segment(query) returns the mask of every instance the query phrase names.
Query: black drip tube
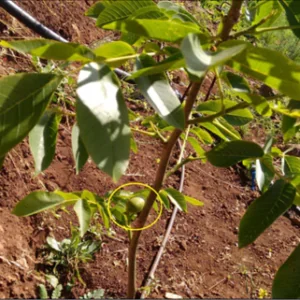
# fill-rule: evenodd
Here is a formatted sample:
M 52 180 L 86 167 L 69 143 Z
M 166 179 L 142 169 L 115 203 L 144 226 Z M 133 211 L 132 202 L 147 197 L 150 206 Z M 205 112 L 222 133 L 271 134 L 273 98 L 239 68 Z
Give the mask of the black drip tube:
M 11 0 L 0 0 L 0 7 L 1 7 L 18 20 L 36 33 L 45 38 L 58 41 L 67 43 L 68 41 L 38 21 L 25 11 L 17 5 Z M 116 68 L 114 70 L 117 75 L 122 78 L 125 78 L 130 76 L 130 74 L 120 69 Z M 133 83 L 132 81 L 128 81 L 128 82 Z

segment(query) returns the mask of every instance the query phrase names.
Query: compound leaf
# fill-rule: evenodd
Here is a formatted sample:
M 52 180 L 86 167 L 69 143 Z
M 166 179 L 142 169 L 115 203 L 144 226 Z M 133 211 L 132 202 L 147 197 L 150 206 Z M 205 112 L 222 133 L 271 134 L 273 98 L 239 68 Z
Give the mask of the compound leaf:
M 287 183 L 283 180 L 277 180 L 274 184 L 268 191 L 258 198 L 250 205 L 242 219 L 240 223 L 239 232 L 239 248 L 245 247 L 257 239 L 260 235 L 263 232 L 280 216 L 291 206 L 295 198 L 296 190 L 290 183 Z

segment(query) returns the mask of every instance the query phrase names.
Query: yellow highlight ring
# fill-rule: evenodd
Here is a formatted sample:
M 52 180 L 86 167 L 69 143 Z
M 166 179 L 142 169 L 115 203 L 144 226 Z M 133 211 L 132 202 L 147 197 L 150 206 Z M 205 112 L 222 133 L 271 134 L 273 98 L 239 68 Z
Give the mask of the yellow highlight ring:
M 110 219 L 118 226 L 128 231 L 139 231 L 147 229 L 151 227 L 158 222 L 162 214 L 163 208 L 163 203 L 161 198 L 158 192 L 151 187 L 149 185 L 138 182 L 134 182 L 132 183 L 127 183 L 120 186 L 116 189 L 113 192 L 110 196 L 108 200 L 108 211 Z M 150 224 L 144 227 L 140 228 L 133 228 L 119 224 L 112 216 L 111 212 L 110 207 L 111 200 L 113 196 L 116 192 L 122 188 L 127 186 L 131 186 L 132 185 L 137 185 L 145 187 L 149 189 L 156 194 L 158 199 L 160 202 L 160 210 L 156 219 Z

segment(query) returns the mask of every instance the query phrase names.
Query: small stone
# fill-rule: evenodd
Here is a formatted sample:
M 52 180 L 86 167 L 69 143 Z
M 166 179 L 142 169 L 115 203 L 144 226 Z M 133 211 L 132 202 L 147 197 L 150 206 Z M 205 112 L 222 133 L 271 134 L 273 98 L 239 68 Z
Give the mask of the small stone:
M 165 298 L 168 299 L 183 299 L 183 297 L 179 295 L 172 293 L 166 292 L 165 294 Z

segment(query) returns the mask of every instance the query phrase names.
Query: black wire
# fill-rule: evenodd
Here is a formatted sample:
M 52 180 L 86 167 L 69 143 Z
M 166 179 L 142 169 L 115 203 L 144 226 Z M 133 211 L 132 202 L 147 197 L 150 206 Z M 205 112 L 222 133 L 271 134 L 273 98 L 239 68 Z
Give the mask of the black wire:
M 36 33 L 45 38 L 62 42 L 68 43 L 68 41 L 38 21 L 25 11 L 17 5 L 11 0 L 0 0 L 0 7 L 1 7 L 18 20 Z M 120 69 L 116 68 L 114 70 L 117 75 L 122 79 L 129 83 L 134 83 L 134 81 L 125 79 L 130 76 L 130 74 Z

